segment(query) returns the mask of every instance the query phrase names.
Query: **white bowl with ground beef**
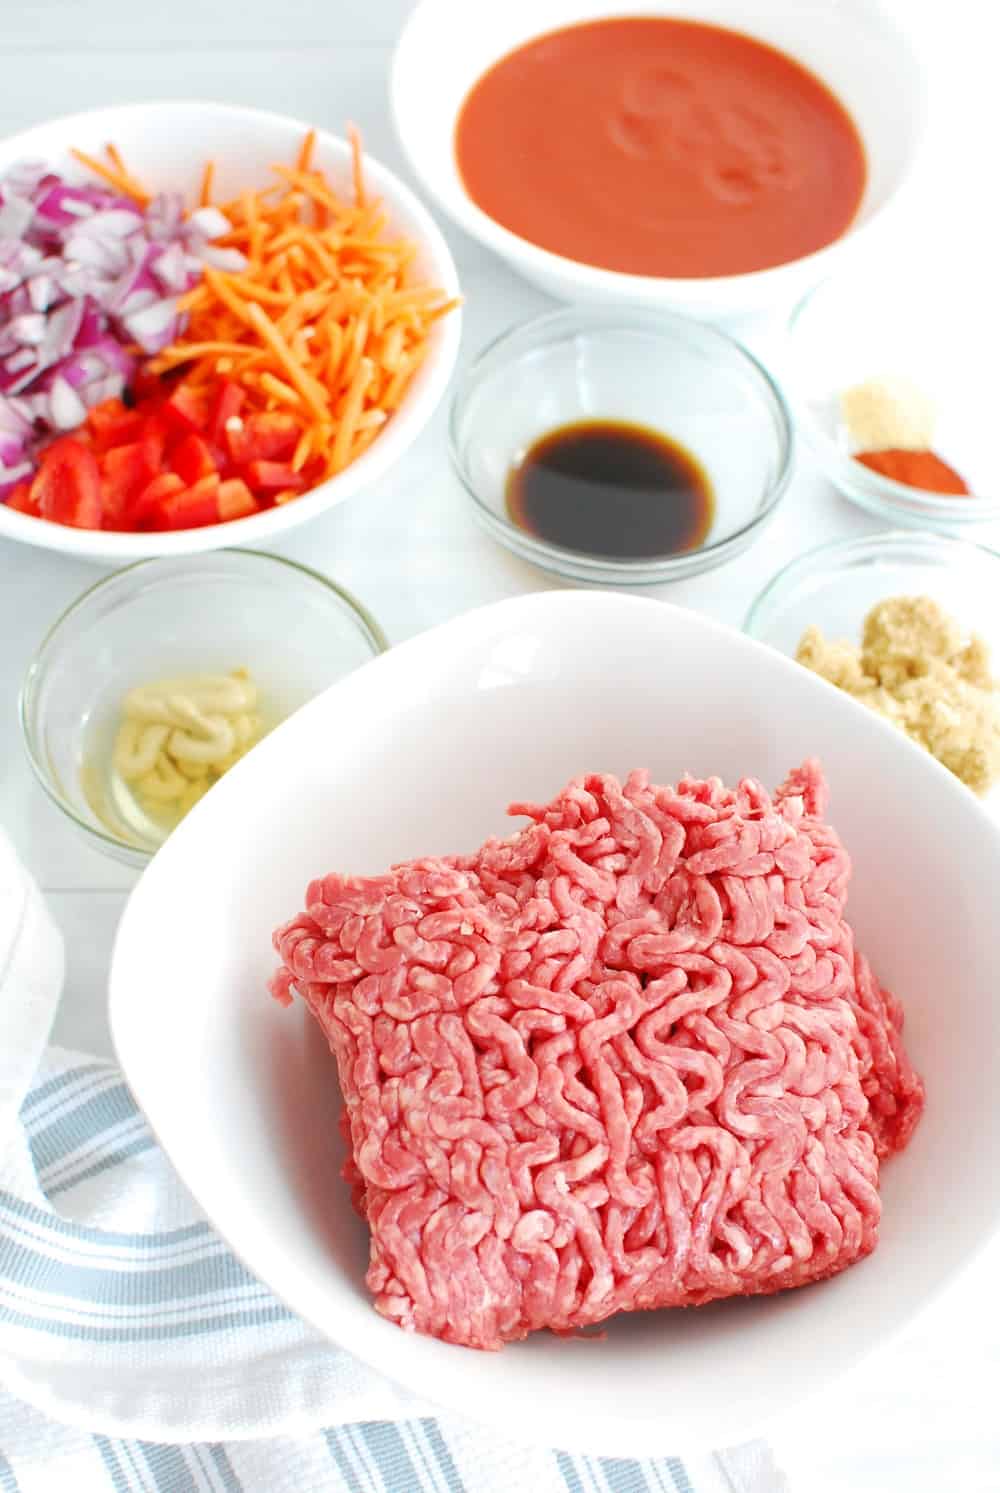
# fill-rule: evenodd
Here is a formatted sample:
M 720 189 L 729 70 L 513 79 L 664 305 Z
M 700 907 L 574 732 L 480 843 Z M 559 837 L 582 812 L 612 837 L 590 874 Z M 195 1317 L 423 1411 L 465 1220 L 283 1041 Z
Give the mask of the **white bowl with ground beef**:
M 775 651 L 688 610 L 609 593 L 552 592 L 498 603 L 425 634 L 365 666 L 279 726 L 197 805 L 148 867 L 123 916 L 110 976 L 110 1026 L 126 1077 L 186 1187 L 253 1272 L 320 1334 L 431 1403 L 545 1446 L 632 1457 L 735 1443 L 816 1394 L 909 1322 L 1000 1227 L 996 887 L 1000 878 L 1000 833 L 971 792 L 894 728 Z M 739 786 L 739 842 L 721 783 L 665 797 L 673 815 L 710 826 L 682 888 L 665 860 L 648 858 L 633 885 L 625 873 L 649 829 L 618 804 L 615 835 L 594 829 L 528 909 L 542 930 L 561 901 L 567 927 L 584 905 L 564 898 L 575 882 L 604 897 L 617 876 L 618 910 L 644 927 L 667 920 L 669 956 L 707 1007 L 699 969 L 750 981 L 727 1015 L 693 1026 L 679 1006 L 656 1040 L 674 1046 L 675 1073 L 716 1060 L 729 1071 L 721 1093 L 700 1092 L 672 1214 L 692 1231 L 658 1241 L 663 1254 L 703 1255 L 700 1272 L 751 1271 L 778 1248 L 789 1284 L 824 1237 L 830 1261 L 863 1255 L 879 1216 L 864 1120 L 881 1152 L 906 1143 L 881 1171 L 881 1235 L 875 1251 L 832 1278 L 772 1295 L 617 1315 L 584 1341 L 541 1331 L 489 1353 L 406 1329 L 406 1295 L 388 1288 L 380 1316 L 365 1285 L 370 1239 L 343 1180 L 337 1065 L 301 1001 L 284 1010 L 266 992 L 277 965 L 270 934 L 302 907 L 306 883 L 331 871 L 374 877 L 409 857 L 469 856 L 488 836 L 506 834 L 509 803 L 546 803 L 577 773 L 626 774 L 645 767 L 658 785 L 693 776 Z M 336 985 L 322 1011 L 335 1014 L 361 967 L 384 971 L 351 996 L 360 1062 L 344 1089 L 380 1087 L 442 1140 L 462 1121 L 454 1074 L 479 1068 L 487 1117 L 505 1106 L 490 1096 L 519 1063 L 516 1041 L 477 1034 L 463 1001 L 482 998 L 477 1020 L 489 1023 L 488 954 L 450 956 L 441 941 L 483 933 L 482 908 L 415 930 L 407 900 L 448 879 L 437 860 L 394 900 L 387 940 L 365 924 L 384 883 L 316 882 L 306 900 L 328 931 L 305 941 L 324 958 L 327 934 L 358 954 L 325 967 Z M 458 1329 L 480 1310 L 506 1307 L 495 1266 L 560 1238 L 553 1217 L 599 1220 L 580 1289 L 609 1269 L 601 1290 L 627 1286 L 615 1259 L 648 1246 L 607 1202 L 630 1186 L 613 1158 L 644 1105 L 650 1142 L 684 1085 L 655 1104 L 609 1070 L 578 1068 L 575 1088 L 555 1057 L 535 1093 L 579 1128 L 562 1176 L 538 1183 L 539 1208 L 521 1207 L 506 1253 L 497 1221 L 511 1200 L 473 1142 L 486 1144 L 486 1121 L 452 1152 L 451 1234 L 419 1206 L 379 1218 L 383 1248 L 421 1238 L 436 1278 L 481 1282 L 450 1319 Z M 355 1151 L 369 1207 L 414 1182 L 399 1122 L 374 1106 L 364 1118 L 373 1144 Z M 582 1011 L 550 975 L 518 983 L 511 965 L 500 1006 L 516 1032 L 516 1006 L 548 1041 Z M 902 1041 L 926 1087 L 926 1109 L 914 1131 L 921 1090 L 902 1053 L 896 1008 L 859 972 L 857 1016 L 837 1002 L 851 983 L 839 920 L 848 860 L 853 860 L 846 915 L 874 973 L 906 1012 Z M 733 1161 L 765 1124 L 777 1148 L 755 1153 L 764 1209 L 727 1213 L 746 1181 Z M 775 921 L 774 935 L 723 933 L 698 955 L 699 925 L 722 894 L 747 928 Z M 605 1102 L 611 1159 L 587 1176 L 586 1133 Z M 823 811 L 814 767 L 769 797 L 800 762 L 820 757 L 832 798 Z M 429 1029 L 416 1006 L 443 1001 L 454 991 L 453 1021 Z M 801 1162 L 787 1196 L 769 1195 L 769 1178 L 786 1174 L 789 1145 Z M 399 949 L 420 973 L 404 991 L 391 983 Z M 636 911 L 656 867 L 664 871 L 658 907 Z M 470 1275 L 468 1250 L 486 1236 L 494 1252 Z M 645 1146 L 645 1162 L 674 1153 L 664 1137 Z M 555 960 L 568 948 L 559 932 L 543 948 Z M 382 1061 L 360 1040 L 375 1023 Z M 529 863 L 535 824 L 513 853 Z M 206 1364 L 200 1392 L 210 1402 L 213 1370 Z M 298 965 L 298 993 L 316 993 Z M 632 805 L 649 804 L 633 778 Z M 749 978 L 750 955 L 768 978 Z M 493 866 L 515 862 L 494 848 Z

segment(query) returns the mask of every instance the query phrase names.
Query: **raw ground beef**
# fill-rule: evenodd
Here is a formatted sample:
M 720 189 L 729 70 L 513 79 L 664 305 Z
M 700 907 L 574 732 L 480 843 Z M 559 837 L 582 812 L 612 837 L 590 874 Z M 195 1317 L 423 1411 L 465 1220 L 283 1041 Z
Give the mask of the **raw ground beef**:
M 512 806 L 530 825 L 468 857 L 416 860 L 375 879 L 330 875 L 309 885 L 305 912 L 274 934 L 283 965 L 272 986 L 279 1000 L 298 990 L 323 1028 L 336 1057 L 352 1154 L 346 1173 L 371 1233 L 370 1287 L 377 1309 L 402 1327 L 489 1350 L 543 1327 L 568 1332 L 630 1310 L 684 1305 L 799 1286 L 837 1273 L 875 1248 L 880 1214 L 879 1161 L 906 1144 L 920 1116 L 924 1092 L 901 1044 L 901 1008 L 870 971 L 843 916 L 851 862 L 825 820 L 826 789 L 818 764 L 809 761 L 771 798 L 755 780 L 730 789 L 715 779 L 655 787 L 644 773 L 576 779 L 547 807 Z

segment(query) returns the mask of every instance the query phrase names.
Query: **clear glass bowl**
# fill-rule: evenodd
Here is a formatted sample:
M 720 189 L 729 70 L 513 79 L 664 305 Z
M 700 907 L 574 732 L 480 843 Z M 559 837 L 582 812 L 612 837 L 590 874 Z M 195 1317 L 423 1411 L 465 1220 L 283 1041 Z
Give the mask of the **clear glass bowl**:
M 598 584 L 637 585 L 661 583 L 701 572 L 743 552 L 763 530 L 786 489 L 792 468 L 792 423 L 781 392 L 764 368 L 738 343 L 720 331 L 682 316 L 639 309 L 574 308 L 551 312 L 514 327 L 486 348 L 464 374 L 453 402 L 450 431 L 453 463 L 479 518 L 490 533 L 515 554 L 566 577 Z M 697 549 L 652 558 L 607 559 L 561 547 L 531 535 L 512 521 L 505 506 L 509 474 L 535 440 L 559 426 L 586 419 L 622 420 L 652 427 L 680 443 L 699 459 L 714 486 L 715 514 L 706 541 Z
M 84 592 L 54 624 L 29 666 L 20 694 L 20 717 L 24 743 L 33 769 L 50 798 L 93 845 L 129 865 L 143 866 L 166 836 L 161 827 L 123 816 L 111 781 L 110 764 L 122 697 L 132 686 L 186 673 L 226 673 L 245 666 L 261 690 L 261 712 L 269 728 L 338 679 L 388 647 L 377 623 L 353 597 L 319 574 L 293 562 L 259 552 L 222 550 L 204 555 L 143 561 L 109 576 Z
M 891 532 L 825 544 L 805 553 L 778 572 L 750 608 L 743 628 L 749 635 L 794 658 L 803 631 L 813 623 L 829 638 L 860 643 L 863 621 L 871 606 L 888 597 L 902 595 L 929 595 L 970 632 L 980 633 L 990 646 L 1000 674 L 1000 554 L 960 538 L 907 531 Z
M 995 435 L 995 351 L 1000 322 L 996 298 L 956 279 L 945 294 L 936 290 L 932 272 L 896 265 L 878 270 L 871 267 L 823 283 L 800 303 L 791 319 L 779 370 L 800 430 L 830 480 L 845 497 L 888 522 L 949 533 L 1000 519 L 1000 457 Z M 905 374 L 934 400 L 939 415 L 934 445 L 936 452 L 962 475 L 975 496 L 938 496 L 886 478 L 853 459 L 839 413 L 839 394 L 869 378 Z

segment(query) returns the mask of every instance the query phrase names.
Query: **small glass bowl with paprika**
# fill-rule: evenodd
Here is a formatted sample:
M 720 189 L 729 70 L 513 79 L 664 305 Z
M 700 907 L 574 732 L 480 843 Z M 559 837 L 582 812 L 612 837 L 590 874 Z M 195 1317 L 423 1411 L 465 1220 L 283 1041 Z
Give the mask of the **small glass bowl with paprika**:
M 829 479 L 846 498 L 893 524 L 953 533 L 1000 519 L 1000 443 L 996 440 L 993 362 L 1000 330 L 998 311 L 976 288 L 977 278 L 971 270 L 966 284 L 951 283 L 945 294 L 931 268 L 885 261 L 822 284 L 801 302 L 791 317 L 779 371 L 802 434 Z M 875 411 L 871 429 L 893 430 L 893 396 L 917 402 L 919 418 L 914 429 L 911 409 L 900 412 L 905 438 L 860 442 L 845 415 L 844 395 L 863 393 L 866 415 L 872 415 L 869 394 L 889 406 L 889 424 L 884 424 L 885 408 Z

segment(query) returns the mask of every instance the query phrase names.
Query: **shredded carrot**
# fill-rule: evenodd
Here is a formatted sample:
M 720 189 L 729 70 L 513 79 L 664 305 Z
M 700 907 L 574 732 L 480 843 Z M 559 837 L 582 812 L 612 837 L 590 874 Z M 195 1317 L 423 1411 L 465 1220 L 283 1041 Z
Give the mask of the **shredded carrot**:
M 316 140 L 316 130 L 312 127 L 305 136 L 296 161 L 296 168 L 302 172 L 309 171 Z
M 223 373 L 244 391 L 243 415 L 279 410 L 300 427 L 290 465 L 309 488 L 346 467 L 370 446 L 392 417 L 430 346 L 433 325 L 458 304 L 433 286 L 414 283 L 411 270 L 419 249 L 410 239 L 391 237 L 380 202 L 366 191 L 361 137 L 350 127 L 350 195 L 345 198 L 315 162 L 316 132 L 306 133 L 292 165 L 274 165 L 274 184 L 218 205 L 233 227 L 219 243 L 240 249 L 247 261 L 244 270 L 226 273 L 206 266 L 201 283 L 179 299 L 188 321 L 181 336 L 147 365 L 154 372 L 169 372 L 194 390 L 207 391 Z M 119 157 L 107 165 L 80 158 L 133 197 L 142 192 Z M 201 202 L 210 202 L 215 175 L 210 162 L 201 181 Z M 298 489 L 278 492 L 275 503 L 294 500 Z
M 337 472 L 347 465 L 350 448 L 360 419 L 365 395 L 374 373 L 374 364 L 370 358 L 362 358 L 345 397 L 330 459 L 332 471 Z
M 145 206 L 153 199 L 113 158 L 111 165 L 80 150 L 74 149 L 70 152 L 91 171 L 102 178 L 123 195 L 133 197 L 140 205 Z M 119 163 L 121 158 L 115 150 Z M 112 147 L 108 147 L 109 156 Z
M 215 169 L 215 161 L 209 160 L 204 167 L 199 196 L 200 206 L 211 206 Z
M 352 173 L 355 199 L 357 206 L 362 207 L 366 206 L 366 197 L 363 173 L 363 155 L 360 134 L 355 125 L 349 123 L 347 131 L 352 153 Z

